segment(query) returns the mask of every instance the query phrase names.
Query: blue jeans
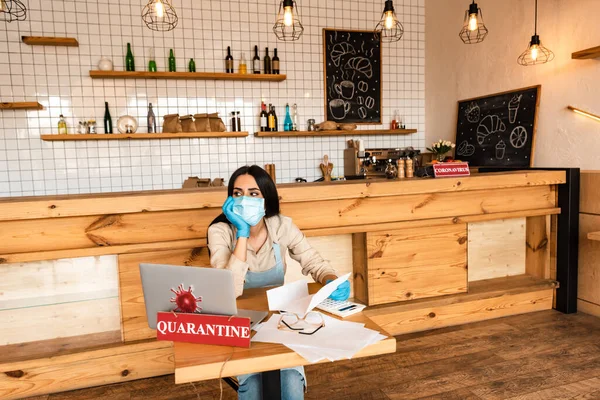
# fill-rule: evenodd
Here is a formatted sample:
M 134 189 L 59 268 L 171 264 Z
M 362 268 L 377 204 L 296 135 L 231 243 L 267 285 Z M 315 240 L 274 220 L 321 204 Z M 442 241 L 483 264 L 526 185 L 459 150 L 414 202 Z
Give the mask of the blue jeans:
M 291 369 L 289 370 L 280 370 L 281 392 L 281 400 L 304 400 L 305 378 L 296 370 Z M 262 396 L 262 377 L 260 372 L 249 376 L 240 386 L 238 392 L 238 400 L 261 400 Z

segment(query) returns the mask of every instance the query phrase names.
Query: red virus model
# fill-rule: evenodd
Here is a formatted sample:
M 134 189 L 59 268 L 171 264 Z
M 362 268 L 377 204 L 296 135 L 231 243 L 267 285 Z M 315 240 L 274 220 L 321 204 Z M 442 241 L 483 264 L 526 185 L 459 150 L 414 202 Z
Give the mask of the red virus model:
M 177 307 L 172 311 L 186 313 L 192 313 L 199 312 L 203 309 L 197 303 L 202 301 L 202 296 L 196 297 L 192 292 L 193 290 L 190 285 L 189 290 L 185 290 L 183 284 L 178 286 L 177 290 L 171 289 L 171 291 L 177 295 L 169 300 L 173 303 L 176 303 Z

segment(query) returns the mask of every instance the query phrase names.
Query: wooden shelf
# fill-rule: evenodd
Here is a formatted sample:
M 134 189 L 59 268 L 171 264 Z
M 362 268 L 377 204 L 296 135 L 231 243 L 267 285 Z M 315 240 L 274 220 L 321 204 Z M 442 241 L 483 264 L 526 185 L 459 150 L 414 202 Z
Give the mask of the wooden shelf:
M 591 48 L 572 53 L 572 59 L 588 59 L 599 58 L 600 56 L 600 46 L 599 46 Z
M 64 37 L 51 37 L 29 36 L 22 36 L 23 43 L 30 45 L 55 46 L 59 46 L 78 47 L 79 45 L 78 40 L 74 38 Z
M 255 132 L 255 136 L 260 137 L 299 137 L 340 136 L 363 135 L 403 135 L 417 133 L 417 129 L 410 129 L 388 130 L 381 129 L 365 130 L 357 130 L 359 129 L 350 131 L 345 130 L 325 131 L 288 131 L 266 132 Z
M 587 236 L 589 240 L 600 241 L 600 231 L 596 232 L 589 232 Z
M 51 134 L 41 135 L 41 139 L 47 141 L 71 141 L 94 140 L 139 140 L 162 139 L 200 138 L 219 138 L 242 137 L 248 136 L 248 132 L 183 132 L 179 133 L 158 133 L 112 134 Z
M 43 106 L 37 102 L 0 102 L 0 110 L 42 110 Z
M 90 70 L 90 77 L 94 79 L 168 79 L 191 80 L 226 80 L 249 81 L 271 81 L 276 82 L 286 80 L 286 75 L 278 74 L 250 74 L 228 73 L 196 72 L 158 72 L 136 71 L 108 71 Z

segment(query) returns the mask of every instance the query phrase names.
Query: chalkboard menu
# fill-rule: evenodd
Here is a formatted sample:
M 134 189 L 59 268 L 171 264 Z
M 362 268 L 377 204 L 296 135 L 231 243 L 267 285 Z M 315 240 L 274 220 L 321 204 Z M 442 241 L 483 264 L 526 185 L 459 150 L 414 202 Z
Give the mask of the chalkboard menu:
M 373 31 L 356 31 L 323 29 L 325 113 L 326 120 L 342 123 L 366 123 L 370 124 L 381 123 L 381 39 L 379 34 Z
M 466 100 L 458 101 L 458 120 L 456 138 L 456 158 L 464 161 L 468 161 L 471 166 L 490 166 L 529 167 L 533 165 L 533 155 L 535 142 L 536 116 L 540 98 L 540 85 Z

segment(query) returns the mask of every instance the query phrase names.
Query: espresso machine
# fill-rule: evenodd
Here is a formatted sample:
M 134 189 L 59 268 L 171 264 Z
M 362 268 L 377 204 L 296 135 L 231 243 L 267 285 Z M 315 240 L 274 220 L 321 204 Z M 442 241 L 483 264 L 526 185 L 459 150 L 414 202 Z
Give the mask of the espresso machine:
M 373 148 L 371 149 L 362 147 L 362 141 L 357 145 L 350 140 L 349 147 L 344 150 L 344 175 L 347 180 L 357 179 L 380 178 L 385 178 L 385 171 L 389 160 L 397 166 L 398 159 L 419 156 L 420 151 L 416 150 L 411 147 L 403 148 Z

